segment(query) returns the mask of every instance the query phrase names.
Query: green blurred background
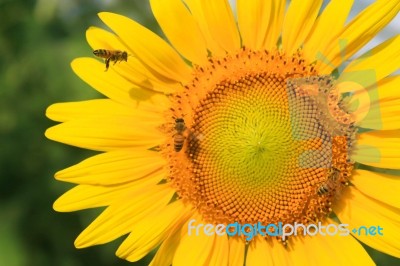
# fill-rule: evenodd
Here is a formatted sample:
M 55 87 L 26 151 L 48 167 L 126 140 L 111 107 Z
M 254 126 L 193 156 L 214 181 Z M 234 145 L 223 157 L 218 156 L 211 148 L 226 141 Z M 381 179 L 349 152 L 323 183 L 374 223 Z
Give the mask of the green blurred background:
M 47 106 L 57 102 L 74 101 L 102 97 L 73 74 L 69 64 L 74 58 L 82 56 L 92 56 L 92 51 L 85 41 L 85 32 L 88 27 L 94 25 L 104 27 L 96 14 L 101 11 L 112 11 L 132 17 L 151 28 L 155 26 L 155 21 L 150 15 L 148 1 L 99 1 L 93 0 L 83 1 L 61 0 L 0 0 L 0 156 L 0 266 L 27 265 L 41 266 L 52 265 L 128 265 L 129 263 L 116 257 L 115 252 L 122 239 L 111 244 L 80 250 L 74 248 L 73 243 L 77 236 L 101 210 L 70 213 L 58 213 L 52 210 L 52 204 L 56 198 L 69 189 L 72 185 L 55 181 L 53 177 L 55 172 L 76 163 L 90 155 L 90 152 L 49 141 L 44 136 L 44 130 L 55 124 L 44 116 Z M 145 259 L 142 264 L 147 264 L 149 260 Z
M 55 181 L 52 177 L 56 171 L 76 163 L 93 153 L 50 141 L 44 137 L 44 131 L 55 123 L 45 118 L 45 110 L 51 103 L 84 100 L 101 96 L 74 75 L 69 65 L 73 58 L 93 55 L 85 40 L 85 30 L 92 25 L 103 27 L 96 14 L 101 11 L 111 11 L 131 17 L 155 31 L 160 32 L 150 12 L 148 0 L 128 0 L 112 1 L 90 0 L 0 0 L 0 150 L 0 266 L 95 265 L 128 265 L 128 262 L 118 259 L 114 254 L 122 238 L 110 244 L 80 250 L 74 249 L 73 242 L 76 237 L 101 210 L 87 211 L 71 213 L 58 213 L 52 210 L 52 204 L 56 198 L 69 189 L 72 185 Z M 400 261 L 375 251 L 368 249 L 378 265 L 399 265 Z M 147 257 L 134 265 L 147 265 L 151 257 Z

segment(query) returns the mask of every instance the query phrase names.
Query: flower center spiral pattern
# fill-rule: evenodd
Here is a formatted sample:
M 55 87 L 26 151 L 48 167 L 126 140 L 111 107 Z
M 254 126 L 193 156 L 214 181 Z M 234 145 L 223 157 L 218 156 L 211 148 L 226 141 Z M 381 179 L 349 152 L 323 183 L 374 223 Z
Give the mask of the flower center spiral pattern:
M 172 109 L 168 114 L 169 119 L 184 118 L 186 127 L 184 148 L 179 153 L 173 150 L 174 131 L 164 149 L 169 162 L 170 180 L 177 190 L 178 196 L 195 206 L 205 221 L 213 223 L 290 223 L 296 222 L 306 224 L 324 219 L 331 211 L 331 205 L 348 183 L 347 178 L 351 173 L 353 164 L 348 160 L 355 133 L 351 117 L 346 111 L 346 102 L 336 94 L 334 80 L 328 76 L 319 76 L 313 65 L 305 62 L 300 53 L 292 56 L 287 56 L 277 51 L 273 52 L 266 51 L 256 52 L 243 49 L 235 55 L 222 58 L 211 58 L 208 65 L 196 67 L 192 83 L 186 85 L 185 90 L 174 96 Z

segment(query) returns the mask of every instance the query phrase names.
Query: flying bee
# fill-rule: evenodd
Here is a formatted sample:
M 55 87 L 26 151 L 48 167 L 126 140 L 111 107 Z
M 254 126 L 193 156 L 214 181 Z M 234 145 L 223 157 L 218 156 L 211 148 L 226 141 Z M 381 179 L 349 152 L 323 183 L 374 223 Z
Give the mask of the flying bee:
M 179 152 L 183 147 L 185 139 L 184 132 L 186 130 L 186 126 L 183 118 L 176 118 L 175 121 L 175 130 L 176 132 L 174 136 L 174 150 L 177 152 Z
M 105 59 L 106 69 L 105 71 L 107 71 L 109 67 L 110 62 L 114 62 L 114 66 L 118 61 L 126 61 L 126 63 L 128 58 L 128 54 L 126 51 L 116 50 L 96 49 L 98 50 L 94 50 L 93 53 L 94 55 L 100 58 L 104 58 Z
M 317 192 L 319 196 L 321 196 L 329 192 L 333 187 L 335 183 L 338 179 L 340 172 L 340 170 L 334 167 L 333 167 L 328 170 L 328 175 L 327 180 L 318 187 Z

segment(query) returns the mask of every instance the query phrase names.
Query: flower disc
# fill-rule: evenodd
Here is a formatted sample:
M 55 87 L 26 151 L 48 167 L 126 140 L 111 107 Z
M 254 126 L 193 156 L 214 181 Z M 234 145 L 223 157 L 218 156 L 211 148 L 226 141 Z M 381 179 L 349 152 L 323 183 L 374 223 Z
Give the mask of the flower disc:
M 176 187 L 181 198 L 188 200 L 196 206 L 205 220 L 215 223 L 279 223 L 309 222 L 320 219 L 330 212 L 331 202 L 343 187 L 352 168 L 347 156 L 355 132 L 346 112 L 339 113 L 345 106 L 343 99 L 338 99 L 334 89 L 334 82 L 331 77 L 317 76 L 317 72 L 311 64 L 307 64 L 300 54 L 288 57 L 278 52 L 253 52 L 244 49 L 234 56 L 210 60 L 207 66 L 199 66 L 192 84 L 187 85 L 185 91 L 175 97 L 175 106 L 171 109 L 170 118 L 184 118 L 187 130 L 183 152 L 177 152 L 169 148 L 167 153 L 170 160 L 171 180 Z M 177 132 L 173 132 L 169 142 L 170 147 L 174 146 L 172 142 Z M 347 123 L 339 120 L 342 116 L 348 118 Z

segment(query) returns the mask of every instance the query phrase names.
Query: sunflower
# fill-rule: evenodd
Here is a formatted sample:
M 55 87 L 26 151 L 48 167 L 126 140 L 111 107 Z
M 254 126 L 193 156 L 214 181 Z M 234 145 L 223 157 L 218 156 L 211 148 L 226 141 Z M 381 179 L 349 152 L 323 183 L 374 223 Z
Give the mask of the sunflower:
M 75 247 L 80 248 L 106 243 L 127 235 L 115 254 L 129 261 L 137 261 L 157 249 L 151 265 L 267 265 L 305 265 L 312 260 L 319 265 L 370 265 L 374 263 L 359 241 L 373 248 L 396 257 L 400 257 L 400 195 L 400 181 L 389 169 L 400 169 L 399 76 L 394 74 L 400 63 L 400 36 L 392 37 L 353 61 L 352 56 L 369 41 L 399 13 L 400 0 L 376 1 L 346 24 L 353 0 L 332 0 L 322 9 L 322 0 L 292 0 L 286 9 L 286 1 L 238 0 L 236 19 L 227 0 L 150 0 L 152 11 L 169 43 L 138 23 L 118 14 L 100 12 L 99 17 L 113 32 L 91 26 L 87 31 L 87 41 L 94 50 L 103 49 L 108 53 L 107 66 L 96 58 L 77 58 L 72 63 L 72 68 L 79 77 L 107 98 L 55 104 L 47 109 L 46 115 L 51 119 L 62 123 L 47 130 L 46 135 L 49 139 L 101 153 L 55 174 L 57 180 L 78 184 L 54 202 L 54 210 L 65 212 L 101 207 L 106 209 L 76 238 Z M 304 229 L 299 228 L 288 238 L 258 235 L 249 240 L 242 236 L 208 235 L 199 229 L 196 236 L 187 232 L 190 220 L 198 225 L 257 224 L 348 224 L 351 235 L 304 236 Z M 359 228 L 383 227 L 383 235 L 360 233 Z M 124 52 L 127 62 L 115 56 Z

